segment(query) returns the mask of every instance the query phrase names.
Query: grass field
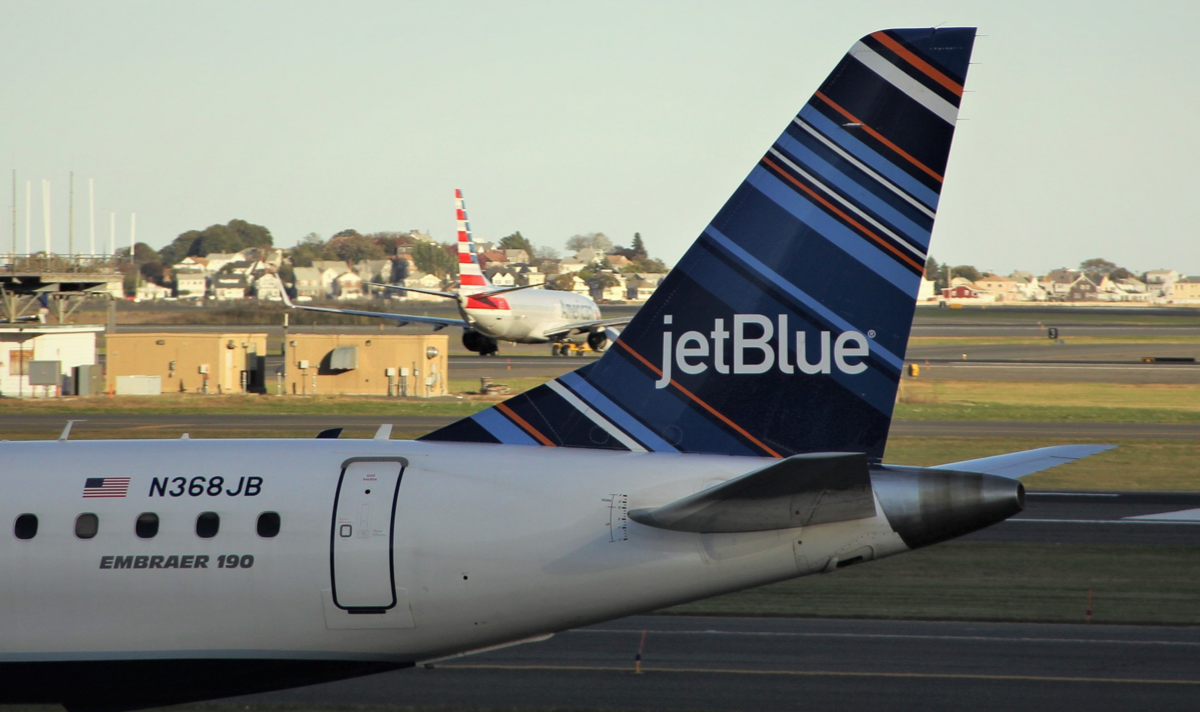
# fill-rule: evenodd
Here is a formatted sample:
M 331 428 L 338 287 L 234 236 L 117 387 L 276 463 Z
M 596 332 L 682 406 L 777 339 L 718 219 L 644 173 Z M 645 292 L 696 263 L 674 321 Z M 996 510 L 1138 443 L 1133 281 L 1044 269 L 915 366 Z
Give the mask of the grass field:
M 1063 326 L 1075 324 L 1116 324 L 1170 326 L 1200 326 L 1200 309 L 1193 307 L 1177 307 L 1170 309 L 1157 308 L 1150 312 L 1141 308 L 1106 308 L 1102 309 L 1070 308 L 1043 305 L 1017 306 L 980 306 L 959 309 L 945 309 L 934 306 L 917 306 L 914 323 L 921 324 L 995 324 L 1041 326 Z
M 231 414 L 355 414 L 387 416 L 392 415 L 440 415 L 465 417 L 488 406 L 488 402 L 456 399 L 452 397 L 437 399 L 406 399 L 377 396 L 290 396 L 165 394 L 160 396 L 137 396 L 73 398 L 38 400 L 33 399 L 0 401 L 5 413 L 36 413 L 74 415 L 86 415 L 90 413 L 164 414 L 226 413 Z
M 987 345 L 1044 347 L 1049 350 L 1062 347 L 1049 339 L 1043 334 L 1031 333 L 1029 337 L 945 336 L 910 336 L 909 347 L 921 347 L 961 345 L 965 347 Z M 1065 333 L 1062 338 L 1064 342 L 1073 345 L 1132 344 L 1163 345 L 1193 345 L 1200 346 L 1200 336 L 1188 334 L 1170 335 L 1154 335 L 1148 336 L 1134 335 L 1075 336 Z
M 668 614 L 849 617 L 946 620 L 1026 621 L 1084 623 L 1089 590 L 1093 590 L 1093 623 L 1200 625 L 1200 547 L 994 544 L 950 542 L 865 565 L 807 577 L 666 609 Z
M 922 380 L 905 378 L 901 383 L 895 417 L 903 419 L 942 419 L 1103 422 L 1200 422 L 1200 385 L 1011 382 Z M 481 403 L 450 398 L 433 400 L 388 398 L 371 396 L 287 396 L 167 394 L 151 397 L 130 396 L 52 399 L 0 399 L 0 405 L 6 413 L 171 413 L 222 412 L 244 414 L 271 413 L 326 413 L 404 415 L 468 415 L 484 407 Z M 535 377 L 500 378 L 495 381 L 507 385 L 519 393 L 545 381 Z M 450 379 L 449 386 L 453 393 L 477 392 L 480 383 L 473 379 Z
M 1161 423 L 1200 422 L 1200 384 L 1124 384 L 1063 382 L 1037 383 L 978 381 L 925 380 L 905 378 L 901 383 L 894 417 L 905 419 L 942 420 L 966 419 L 983 420 L 1098 422 L 1157 422 Z
M 1115 449 L 1021 479 L 1027 488 L 1035 490 L 1092 490 L 1193 491 L 1200 490 L 1200 442 L 1169 440 L 1114 440 L 1104 440 L 1101 444 L 1117 445 Z M 1087 441 L 1046 438 L 1013 439 L 993 438 L 958 438 L 894 437 L 889 439 L 885 462 L 895 464 L 929 466 L 1054 445 L 1079 444 Z

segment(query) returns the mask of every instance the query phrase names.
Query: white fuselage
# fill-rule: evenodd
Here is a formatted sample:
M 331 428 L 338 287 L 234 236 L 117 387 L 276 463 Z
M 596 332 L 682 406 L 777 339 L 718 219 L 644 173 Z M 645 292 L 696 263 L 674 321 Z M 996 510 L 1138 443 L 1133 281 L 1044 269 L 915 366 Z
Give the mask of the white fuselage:
M 252 441 L 178 440 L 0 443 L 0 519 L 10 530 L 0 537 L 0 663 L 59 660 L 225 658 L 418 661 L 536 636 L 637 612 L 820 571 L 834 557 L 869 550 L 868 560 L 908 550 L 881 513 L 870 519 L 759 533 L 695 534 L 645 527 L 626 519 L 627 510 L 664 504 L 762 466 L 763 459 L 492 445 L 360 440 Z M 114 475 L 131 477 L 125 497 L 84 498 L 86 479 Z M 259 537 L 255 524 L 263 512 L 278 513 L 282 525 L 276 537 Z M 22 513 L 38 516 L 37 534 L 27 540 L 14 537 L 13 524 Z M 151 538 L 138 538 L 134 523 L 143 512 L 158 515 L 159 531 Z M 197 536 L 197 517 L 207 511 L 220 517 L 219 531 L 211 539 Z M 86 512 L 98 516 L 98 532 L 90 540 L 76 537 L 76 520 Z
M 465 318 L 477 331 L 496 340 L 523 343 L 544 343 L 553 340 L 545 335 L 568 324 L 601 319 L 600 310 L 590 298 L 573 292 L 538 289 L 527 289 L 510 292 L 484 300 L 469 298 L 461 309 Z

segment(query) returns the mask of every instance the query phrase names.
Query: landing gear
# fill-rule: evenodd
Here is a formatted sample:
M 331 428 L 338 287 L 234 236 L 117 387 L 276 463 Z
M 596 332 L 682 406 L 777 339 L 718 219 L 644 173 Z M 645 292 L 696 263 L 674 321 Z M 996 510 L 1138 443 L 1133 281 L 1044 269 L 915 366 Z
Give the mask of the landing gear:
M 464 330 L 462 338 L 462 342 L 465 348 L 482 356 L 494 356 L 498 351 L 498 344 L 495 339 L 485 336 L 476 331 Z

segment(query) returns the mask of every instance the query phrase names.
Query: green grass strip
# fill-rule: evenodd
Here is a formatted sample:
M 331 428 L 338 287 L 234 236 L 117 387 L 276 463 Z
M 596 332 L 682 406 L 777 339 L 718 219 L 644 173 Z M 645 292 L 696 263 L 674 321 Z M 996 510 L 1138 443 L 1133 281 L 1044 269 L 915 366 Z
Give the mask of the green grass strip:
M 1200 546 L 1110 546 L 961 543 L 952 542 L 827 574 L 820 574 L 666 609 L 665 614 L 1008 621 L 1085 623 L 1089 589 L 1093 592 L 1093 623 L 1200 625 Z

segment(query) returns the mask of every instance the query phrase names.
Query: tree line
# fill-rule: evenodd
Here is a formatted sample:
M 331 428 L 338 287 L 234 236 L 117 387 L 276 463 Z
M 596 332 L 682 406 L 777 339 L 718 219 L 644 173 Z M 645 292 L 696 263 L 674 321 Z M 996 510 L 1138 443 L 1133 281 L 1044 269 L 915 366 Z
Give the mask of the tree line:
M 981 271 L 971 265 L 951 265 L 937 262 L 933 257 L 928 257 L 925 269 L 925 278 L 934 282 L 937 289 L 949 288 L 951 278 L 960 277 L 972 282 L 991 276 L 995 276 L 993 272 Z M 1113 280 L 1137 278 L 1145 282 L 1145 273 L 1135 273 L 1106 259 L 1100 258 L 1093 258 L 1082 261 L 1077 269 L 1097 285 L 1106 276 Z
M 356 263 L 366 260 L 393 259 L 392 282 L 399 283 L 407 277 L 408 261 L 399 257 L 404 254 L 410 257 L 417 270 L 445 279 L 457 273 L 457 246 L 414 237 L 415 231 L 362 233 L 348 227 L 326 240 L 316 233 L 309 233 L 284 253 L 289 257 L 280 270 L 280 276 L 287 282 L 294 281 L 294 268 L 312 266 L 316 261 L 329 260 Z M 165 269 L 188 257 L 205 257 L 214 253 L 235 253 L 250 248 L 274 249 L 274 240 L 268 228 L 236 218 L 224 225 L 215 224 L 201 230 L 187 230 L 158 251 L 141 241 L 134 246 L 131 261 L 128 248 L 118 250 L 118 255 L 125 257 L 126 291 L 132 294 L 139 278 L 165 286 Z M 604 270 L 628 272 L 665 272 L 668 268 L 661 260 L 650 257 L 640 232 L 634 234 L 630 246 L 616 245 L 602 232 L 573 235 L 565 241 L 566 250 L 573 254 L 589 248 L 596 252 L 598 258 L 578 273 L 587 283 L 608 286 L 617 284 L 617 279 Z M 517 231 L 498 240 L 497 250 L 524 250 L 531 263 L 550 276 L 558 273 L 559 252 L 552 247 L 536 245 Z M 548 277 L 546 287 L 569 289 L 571 280 Z M 629 262 L 617 268 L 607 258 L 619 255 Z

